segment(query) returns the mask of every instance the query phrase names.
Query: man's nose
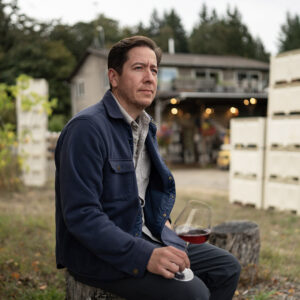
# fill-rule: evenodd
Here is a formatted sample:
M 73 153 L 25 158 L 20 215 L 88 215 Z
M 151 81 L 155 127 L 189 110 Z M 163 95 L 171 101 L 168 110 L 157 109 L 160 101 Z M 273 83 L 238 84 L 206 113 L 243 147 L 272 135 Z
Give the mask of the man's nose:
M 152 73 L 154 72 L 149 68 L 148 70 L 148 67 L 145 71 L 144 77 L 144 81 L 149 82 L 156 82 L 156 74 Z

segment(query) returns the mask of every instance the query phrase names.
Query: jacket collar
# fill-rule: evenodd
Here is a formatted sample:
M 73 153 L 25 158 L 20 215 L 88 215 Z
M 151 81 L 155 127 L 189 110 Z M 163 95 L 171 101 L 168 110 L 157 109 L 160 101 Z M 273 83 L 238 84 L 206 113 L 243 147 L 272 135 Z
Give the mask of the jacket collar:
M 122 119 L 124 118 L 115 100 L 114 99 L 110 90 L 108 90 L 105 94 L 102 100 L 107 113 L 111 118 L 118 119 Z

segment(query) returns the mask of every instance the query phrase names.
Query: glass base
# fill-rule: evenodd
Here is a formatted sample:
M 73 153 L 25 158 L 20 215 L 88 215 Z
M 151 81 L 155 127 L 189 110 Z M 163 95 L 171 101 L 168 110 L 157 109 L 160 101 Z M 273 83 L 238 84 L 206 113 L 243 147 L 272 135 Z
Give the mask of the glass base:
M 189 281 L 193 279 L 194 278 L 194 274 L 192 270 L 188 268 L 185 268 L 183 272 L 179 272 L 176 274 L 175 275 L 174 279 L 180 281 Z

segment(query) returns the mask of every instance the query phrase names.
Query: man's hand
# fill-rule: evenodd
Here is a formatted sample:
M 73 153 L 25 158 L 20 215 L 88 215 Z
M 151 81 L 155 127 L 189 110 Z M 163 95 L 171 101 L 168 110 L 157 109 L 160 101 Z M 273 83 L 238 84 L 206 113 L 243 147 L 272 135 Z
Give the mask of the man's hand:
M 176 272 L 182 271 L 186 268 L 190 268 L 190 262 L 188 257 L 186 253 L 172 246 L 157 248 L 153 250 L 152 254 L 150 258 L 147 266 L 147 270 L 152 273 L 160 275 L 166 278 L 174 278 Z

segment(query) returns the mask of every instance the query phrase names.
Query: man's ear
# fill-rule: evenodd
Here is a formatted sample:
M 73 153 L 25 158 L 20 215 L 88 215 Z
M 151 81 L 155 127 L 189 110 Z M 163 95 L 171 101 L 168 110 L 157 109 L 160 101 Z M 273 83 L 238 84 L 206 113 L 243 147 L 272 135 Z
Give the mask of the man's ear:
M 111 68 L 109 69 L 108 70 L 108 75 L 109 81 L 112 87 L 112 88 L 116 88 L 118 85 L 119 79 L 119 75 L 117 71 Z

